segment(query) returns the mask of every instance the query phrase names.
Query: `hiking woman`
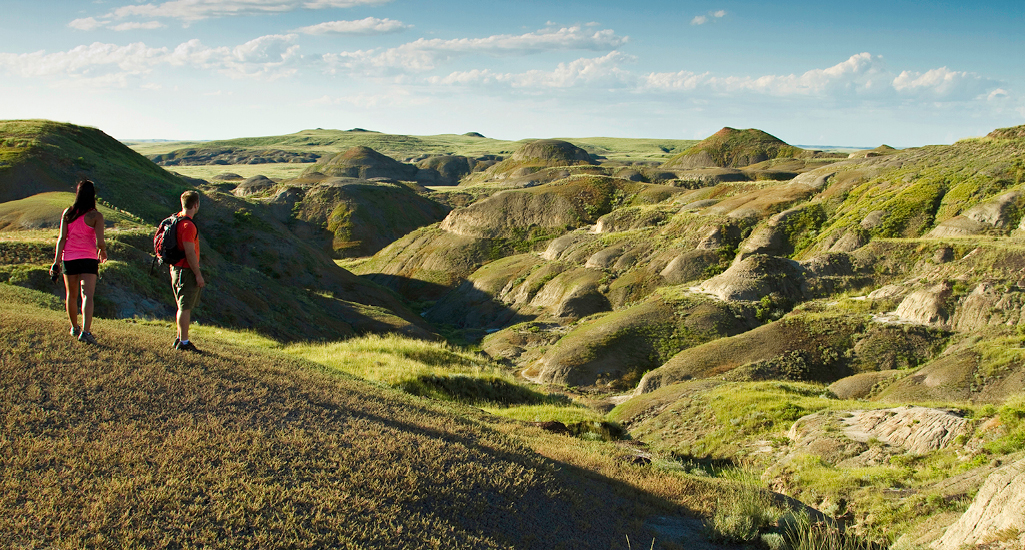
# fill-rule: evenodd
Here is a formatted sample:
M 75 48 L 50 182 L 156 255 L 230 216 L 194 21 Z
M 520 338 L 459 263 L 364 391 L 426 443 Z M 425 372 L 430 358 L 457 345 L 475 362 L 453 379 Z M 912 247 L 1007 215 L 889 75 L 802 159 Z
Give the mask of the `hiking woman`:
M 49 272 L 55 279 L 58 272 L 63 273 L 66 289 L 66 310 L 71 324 L 70 335 L 90 345 L 97 343 L 91 332 L 94 303 L 94 296 L 99 264 L 107 260 L 106 246 L 104 238 L 104 217 L 95 207 L 95 190 L 93 182 L 83 179 L 77 185 L 75 201 L 62 215 L 59 238 L 56 245 L 55 260 Z M 79 311 L 78 296 L 80 292 L 82 299 L 83 325 L 79 326 Z

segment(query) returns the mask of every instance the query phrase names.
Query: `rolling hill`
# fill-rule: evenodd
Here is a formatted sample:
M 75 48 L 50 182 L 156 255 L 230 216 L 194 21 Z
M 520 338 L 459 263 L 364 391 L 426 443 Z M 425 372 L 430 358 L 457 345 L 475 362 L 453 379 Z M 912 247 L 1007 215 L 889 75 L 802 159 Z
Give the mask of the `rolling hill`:
M 1025 526 L 999 514 L 986 498 L 1020 498 L 993 485 L 1015 476 L 1025 457 L 1025 336 L 1025 241 L 1025 132 L 1018 126 L 949 145 L 845 155 L 799 150 L 761 131 L 725 129 L 691 148 L 615 140 L 530 140 L 502 143 L 471 135 L 434 138 L 326 130 L 216 144 L 297 152 L 322 146 L 320 167 L 358 172 L 330 174 L 313 168 L 305 177 L 207 183 L 167 176 L 180 187 L 197 186 L 204 194 L 204 252 L 217 279 L 215 326 L 247 328 L 317 350 L 299 354 L 332 365 L 362 363 L 360 376 L 419 395 L 483 406 L 494 414 L 594 440 L 628 434 L 632 441 L 582 450 L 580 438 L 563 438 L 451 405 L 441 408 L 519 442 L 548 458 L 570 464 L 571 486 L 624 479 L 630 503 L 656 495 L 655 509 L 676 503 L 701 516 L 716 542 L 785 547 L 786 511 L 736 487 L 768 489 L 811 506 L 847 528 L 847 541 L 913 549 L 926 545 L 1020 544 Z M 110 199 L 112 252 L 129 261 L 105 266 L 102 317 L 159 317 L 167 313 L 126 304 L 165 303 L 166 282 L 141 276 L 149 219 Z M 53 290 L 45 274 L 56 196 L 33 194 L 0 204 L 1 287 Z M 470 360 L 447 351 L 409 352 L 432 366 L 396 382 L 374 373 L 383 361 L 344 347 L 359 334 L 384 332 L 431 338 L 438 334 L 478 346 L 487 355 Z M 464 523 L 446 523 L 404 507 L 398 514 L 427 522 L 402 528 L 452 533 L 451 545 L 532 547 L 501 520 L 467 524 L 453 507 L 457 496 L 441 491 L 424 497 Z M 60 315 L 33 310 L 13 319 L 50 363 L 49 348 L 65 349 L 46 330 Z M 523 511 L 553 505 L 575 519 L 576 493 L 557 491 L 541 499 L 527 482 Z M 245 365 L 273 363 L 278 371 L 310 368 L 263 352 L 238 350 L 211 337 L 215 354 L 251 354 Z M 421 188 L 416 174 L 450 165 L 459 167 L 458 186 Z M 150 328 L 103 321 L 113 334 L 146 342 Z M 5 168 L 27 167 L 29 144 L 6 146 Z M 690 532 L 675 539 L 649 520 L 634 518 L 672 545 L 704 540 Z M 52 143 L 80 131 L 57 125 L 26 142 Z M 613 523 L 595 531 L 603 545 L 633 530 Z M 509 391 L 524 403 L 485 404 L 473 398 Z M 81 173 L 83 164 L 55 148 L 47 153 Z M 18 304 L 47 302 L 44 296 L 20 290 Z M 613 498 L 602 514 L 635 506 Z M 348 272 L 331 262 L 329 256 L 347 256 Z M 561 478 L 554 477 L 537 478 L 539 486 L 555 487 Z M 219 374 L 227 368 L 214 356 L 207 367 Z M 407 435 L 392 431 L 384 439 L 406 442 Z M 431 459 L 410 466 L 412 472 L 432 467 Z M 684 485 L 695 491 L 689 500 L 675 492 Z M 128 193 L 114 177 L 114 197 Z M 609 453 L 628 465 L 595 458 Z M 539 546 L 563 543 L 554 534 Z M 491 465 L 496 454 L 474 455 Z M 357 170 L 391 167 L 389 174 Z M 581 403 L 592 408 L 581 422 Z
M 124 226 L 109 232 L 111 261 L 102 267 L 100 278 L 111 291 L 99 293 L 99 315 L 114 317 L 169 316 L 172 302 L 165 271 L 151 277 L 151 234 L 158 221 L 180 209 L 179 194 L 193 184 L 169 173 L 98 130 L 44 121 L 10 121 L 0 124 L 3 164 L 0 168 L 0 191 L 9 219 L 32 219 L 31 226 L 50 228 L 48 245 L 31 245 L 28 255 L 17 254 L 21 261 L 0 267 L 0 279 L 54 292 L 45 272 L 50 264 L 61 208 L 46 191 L 72 189 L 78 177 L 91 177 L 97 183 L 98 199 L 120 212 L 107 220 Z M 328 254 L 293 232 L 296 224 L 290 217 L 279 222 L 267 204 L 248 202 L 211 186 L 202 188 L 202 213 L 198 216 L 204 265 L 209 277 L 221 284 L 211 285 L 199 317 L 207 322 L 250 328 L 283 338 L 336 338 L 367 331 L 399 331 L 429 338 L 433 333 L 420 319 L 390 293 L 367 283 L 332 263 Z M 21 249 L 15 244 L 0 243 L 0 248 Z
M 569 448 L 581 446 L 522 424 L 500 421 L 472 408 L 414 398 L 275 351 L 235 344 L 231 339 L 207 338 L 204 355 L 181 356 L 165 346 L 166 327 L 102 320 L 95 325 L 101 345 L 85 349 L 65 333 L 60 304 L 43 295 L 0 284 L 0 420 L 4 421 L 0 545 L 12 547 L 63 545 L 82 547 L 183 547 L 236 548 L 242 546 L 323 548 L 589 548 L 621 545 L 627 536 L 639 541 L 661 536 L 645 523 L 661 516 L 686 513 L 687 491 L 718 491 L 714 484 L 683 477 L 657 495 L 631 485 L 632 477 L 608 478 L 538 455 L 524 444 L 532 441 Z M 631 470 L 606 458 L 607 473 Z M 698 548 L 710 545 L 694 530 Z

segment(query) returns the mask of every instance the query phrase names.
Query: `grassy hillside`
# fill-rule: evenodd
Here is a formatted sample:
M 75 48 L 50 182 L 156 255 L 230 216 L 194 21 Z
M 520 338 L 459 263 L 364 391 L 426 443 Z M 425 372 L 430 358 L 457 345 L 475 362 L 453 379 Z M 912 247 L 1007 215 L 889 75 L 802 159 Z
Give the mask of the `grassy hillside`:
M 405 185 L 338 178 L 327 178 L 302 191 L 302 200 L 295 203 L 291 210 L 295 219 L 305 221 L 322 228 L 331 235 L 330 249 L 335 257 L 363 257 L 372 255 L 409 232 L 442 220 L 450 209 L 442 204 L 421 195 Z M 293 188 L 304 179 L 286 184 Z
M 203 142 L 202 148 L 265 149 L 270 148 L 296 152 L 337 153 L 359 146 L 367 147 L 390 157 L 402 160 L 426 154 L 451 154 L 467 156 L 478 156 L 482 154 L 510 154 L 516 147 L 513 142 L 461 135 L 446 134 L 433 136 L 416 136 L 388 134 L 370 131 L 311 129 L 281 136 L 249 137 Z M 147 155 L 164 154 L 192 145 L 191 143 L 167 142 L 159 143 L 132 144 Z
M 41 192 L 60 191 L 74 191 L 74 184 L 83 176 L 96 182 L 99 198 L 153 224 L 166 216 L 166 211 L 179 208 L 178 197 L 188 187 L 184 182 L 97 129 L 41 120 L 0 121 L 0 202 L 22 199 Z
M 0 419 L 3 423 L 0 511 L 0 544 L 11 547 L 130 547 L 477 548 L 621 547 L 627 541 L 650 541 L 654 548 L 711 547 L 687 514 L 706 514 L 731 486 L 729 482 L 631 465 L 629 449 L 552 434 L 464 407 L 417 398 L 281 353 L 273 342 L 243 334 L 199 328 L 207 341 L 204 355 L 182 355 L 165 347 L 169 326 L 98 320 L 94 329 L 101 344 L 87 348 L 67 336 L 59 303 L 43 294 L 0 284 Z M 452 350 L 390 342 L 375 347 L 377 356 L 439 364 L 466 360 Z M 333 358 L 362 362 L 354 347 L 334 349 Z M 671 536 L 656 529 L 668 521 L 677 528 Z
M 0 231 L 7 231 L 24 229 L 59 228 L 62 212 L 73 204 L 75 197 L 73 192 L 49 192 L 35 195 L 23 199 L 5 202 L 0 202 Z M 101 204 L 97 208 L 103 214 L 106 226 L 129 227 L 138 227 L 143 225 L 142 221 L 123 211 Z
M 110 260 L 101 267 L 96 310 L 98 316 L 160 318 L 174 314 L 166 268 L 151 275 L 152 233 L 157 221 L 181 209 L 178 197 L 189 185 L 96 129 L 42 121 L 11 121 L 0 123 L 0 149 L 4 164 L 0 168 L 0 194 L 6 193 L 11 199 L 0 203 L 0 222 L 6 234 L 0 250 L 6 261 L 0 268 L 1 281 L 50 292 L 63 292 L 47 277 L 60 211 L 72 202 L 67 191 L 80 176 L 96 180 L 100 205 L 113 229 L 108 232 Z M 336 338 L 357 333 L 398 331 L 427 338 L 433 334 L 424 322 L 388 292 L 363 281 L 332 263 L 328 251 L 318 248 L 316 239 L 293 232 L 303 225 L 287 210 L 282 220 L 272 205 L 249 201 L 224 193 L 219 186 L 198 188 L 203 197 L 198 218 L 204 274 L 211 283 L 196 314 L 204 322 L 255 329 L 281 339 Z M 50 228 L 48 235 L 39 236 L 40 228 Z
M 421 155 L 446 154 L 468 156 L 478 156 L 482 154 L 510 154 L 521 145 L 529 140 L 511 141 L 465 135 L 445 134 L 429 136 L 412 136 L 367 132 L 315 129 L 279 136 L 256 137 L 200 142 L 189 141 L 175 142 L 126 142 L 129 146 L 145 156 L 164 154 L 187 147 L 217 148 L 273 148 L 296 152 L 301 151 L 335 153 L 357 146 L 366 146 L 393 158 L 406 159 Z M 593 154 L 619 159 L 640 160 L 655 160 L 675 154 L 694 144 L 696 140 L 644 139 L 604 137 L 585 138 L 556 138 L 571 142 Z
M 789 145 L 775 137 L 763 131 L 755 129 L 738 130 L 726 127 L 715 134 L 667 160 L 662 166 L 666 168 L 678 167 L 683 168 L 708 166 L 727 167 L 742 167 L 778 158 L 790 158 L 800 155 L 804 150 Z

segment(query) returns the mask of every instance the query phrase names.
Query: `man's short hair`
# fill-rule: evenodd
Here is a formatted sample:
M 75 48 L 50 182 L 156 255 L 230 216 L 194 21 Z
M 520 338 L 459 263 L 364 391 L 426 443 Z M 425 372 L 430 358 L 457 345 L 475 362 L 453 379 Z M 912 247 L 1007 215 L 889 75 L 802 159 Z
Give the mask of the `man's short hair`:
M 181 198 L 181 202 L 183 210 L 191 209 L 199 204 L 200 197 L 199 193 L 193 190 L 189 190 L 182 193 Z

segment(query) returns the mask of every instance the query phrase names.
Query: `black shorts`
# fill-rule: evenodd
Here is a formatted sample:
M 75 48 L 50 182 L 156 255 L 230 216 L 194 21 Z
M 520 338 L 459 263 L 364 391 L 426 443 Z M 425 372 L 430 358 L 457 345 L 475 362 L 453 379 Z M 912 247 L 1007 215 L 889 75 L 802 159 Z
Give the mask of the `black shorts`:
M 99 263 L 98 259 L 78 259 L 72 260 L 63 261 L 63 266 L 62 273 L 65 275 L 98 274 L 98 267 Z

